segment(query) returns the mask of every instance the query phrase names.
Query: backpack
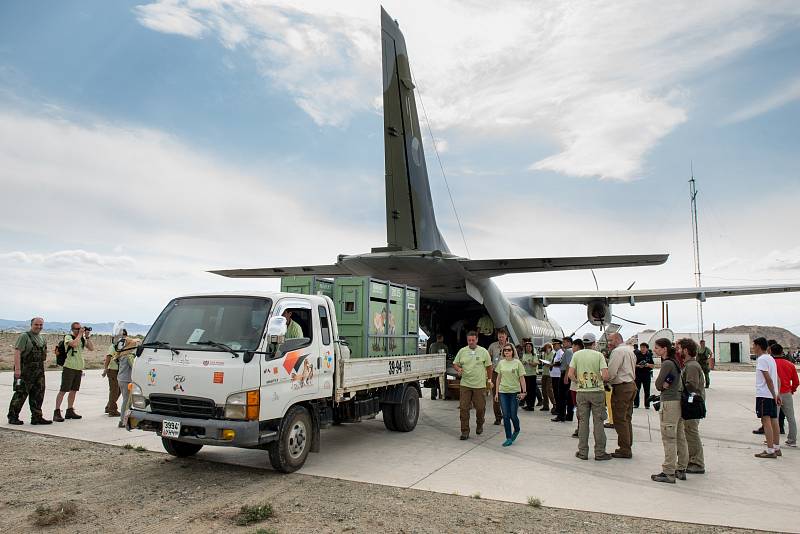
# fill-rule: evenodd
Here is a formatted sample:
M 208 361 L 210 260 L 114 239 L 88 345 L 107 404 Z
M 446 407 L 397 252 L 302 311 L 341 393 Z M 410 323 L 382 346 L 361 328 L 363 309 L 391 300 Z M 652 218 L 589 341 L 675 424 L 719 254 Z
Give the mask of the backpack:
M 55 346 L 54 350 L 56 358 L 56 364 L 63 367 L 65 363 L 68 353 L 73 348 L 68 348 L 63 339 Z M 86 345 L 85 344 L 85 340 L 81 339 L 82 346 Z

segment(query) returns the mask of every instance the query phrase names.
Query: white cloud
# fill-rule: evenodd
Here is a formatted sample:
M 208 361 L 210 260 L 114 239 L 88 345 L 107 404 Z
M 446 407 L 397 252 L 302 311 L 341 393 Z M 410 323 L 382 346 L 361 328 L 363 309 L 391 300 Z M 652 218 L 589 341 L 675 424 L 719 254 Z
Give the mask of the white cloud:
M 141 322 L 151 321 L 167 300 L 181 293 L 249 288 L 276 289 L 276 281 L 234 281 L 204 273 L 208 269 L 329 263 L 341 252 L 362 252 L 383 241 L 383 231 L 338 220 L 319 208 L 329 200 L 315 195 L 297 197 L 295 180 L 307 179 L 306 168 L 286 169 L 276 164 L 271 172 L 254 175 L 198 152 L 159 131 L 100 123 L 86 124 L 27 116 L 0 110 L 0 180 L 5 198 L 18 200 L 6 203 L 0 221 L 0 279 L 12 281 L 0 294 L 0 310 L 11 317 L 47 312 L 51 320 L 124 318 Z M 340 179 L 333 170 L 331 180 Z M 342 250 L 342 242 L 353 249 Z
M 12 262 L 29 265 L 40 265 L 46 268 L 79 268 L 85 266 L 107 268 L 126 268 L 135 266 L 135 261 L 130 256 L 113 256 L 100 254 L 83 250 L 63 250 L 45 254 L 16 251 L 5 253 L 0 253 L 0 261 Z
M 692 103 L 682 84 L 699 73 L 710 73 L 734 57 L 800 21 L 800 4 L 789 2 L 764 3 L 754 0 L 692 2 L 624 1 L 603 3 L 559 0 L 536 2 L 461 2 L 442 0 L 425 4 L 424 10 L 415 4 L 389 2 L 386 9 L 399 20 L 407 40 L 413 70 L 435 129 L 460 128 L 482 136 L 502 131 L 549 137 L 560 146 L 558 153 L 531 163 L 532 170 L 550 170 L 572 175 L 631 180 L 642 175 L 646 154 L 686 119 Z M 338 2 L 267 0 L 257 3 L 248 1 L 162 0 L 136 9 L 142 23 L 155 30 L 201 35 L 198 29 L 186 31 L 175 20 L 194 19 L 228 48 L 240 47 L 252 55 L 270 81 L 291 94 L 299 107 L 321 125 L 343 126 L 356 113 L 370 111 L 379 91 L 380 42 L 378 36 L 378 3 L 355 0 Z
M 800 99 L 800 78 L 795 78 L 782 87 L 761 99 L 731 114 L 724 122 L 728 124 L 743 122 L 780 108 L 792 102 Z
M 200 38 L 207 30 L 206 26 L 193 16 L 192 9 L 181 5 L 175 1 L 169 0 L 165 2 L 136 7 L 135 10 L 141 23 L 151 29 L 159 32 L 176 34 L 192 38 Z

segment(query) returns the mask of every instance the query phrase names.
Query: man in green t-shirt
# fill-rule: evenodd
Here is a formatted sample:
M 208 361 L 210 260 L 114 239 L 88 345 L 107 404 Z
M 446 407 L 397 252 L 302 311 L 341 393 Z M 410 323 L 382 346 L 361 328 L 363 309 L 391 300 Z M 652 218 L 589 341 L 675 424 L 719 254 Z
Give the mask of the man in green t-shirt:
M 71 327 L 71 333 L 66 335 L 64 339 L 64 344 L 67 351 L 67 356 L 62 370 L 61 387 L 56 399 L 53 421 L 63 422 L 67 419 L 80 419 L 83 418 L 74 411 L 74 404 L 76 395 L 80 388 L 81 380 L 85 366 L 85 362 L 83 354 L 84 349 L 94 350 L 94 346 L 90 337 L 91 330 L 84 327 L 78 322 L 72 322 Z M 64 416 L 62 418 L 60 407 L 66 393 L 67 394 L 68 406 Z
M 588 460 L 589 417 L 590 413 L 593 421 L 595 448 L 595 461 L 608 460 L 613 457 L 605 451 L 606 439 L 603 423 L 605 406 L 605 398 L 604 383 L 608 381 L 608 367 L 603 354 L 593 349 L 597 338 L 591 333 L 586 333 L 581 337 L 585 348 L 574 353 L 569 365 L 568 378 L 577 382 L 576 398 L 578 407 L 578 435 L 579 443 L 576 457 L 583 460 Z
M 15 343 L 14 358 L 14 393 L 9 406 L 8 417 L 9 424 L 16 425 L 22 425 L 19 415 L 27 398 L 31 413 L 31 425 L 51 424 L 52 421 L 44 419 L 41 408 L 45 392 L 45 383 L 44 364 L 47 352 L 46 340 L 41 334 L 44 322 L 43 318 L 37 317 L 31 320 L 29 331 L 20 335 Z
M 287 322 L 287 330 L 285 336 L 286 340 L 292 339 L 296 339 L 304 337 L 302 328 L 297 322 L 292 319 L 293 312 L 291 310 L 287 310 L 283 312 L 283 316 Z
M 487 350 L 477 345 L 478 339 L 477 331 L 470 331 L 467 335 L 467 346 L 459 350 L 453 362 L 453 366 L 460 377 L 460 402 L 461 440 L 468 440 L 470 429 L 470 408 L 474 406 L 476 413 L 476 434 L 480 435 L 483 431 L 485 413 L 486 389 L 491 386 L 488 382 L 492 372 L 492 362 Z

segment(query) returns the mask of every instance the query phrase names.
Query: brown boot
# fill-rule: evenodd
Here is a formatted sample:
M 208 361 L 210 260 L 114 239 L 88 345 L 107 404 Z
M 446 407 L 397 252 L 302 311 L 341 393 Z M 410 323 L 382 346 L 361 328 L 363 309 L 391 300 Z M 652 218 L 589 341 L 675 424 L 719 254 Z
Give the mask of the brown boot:
M 73 408 L 67 408 L 65 415 L 65 419 L 82 419 L 82 416 L 78 415 L 74 410 Z
M 63 422 L 66 420 L 62 417 L 60 409 L 55 409 L 54 412 L 53 417 L 53 421 L 58 422 Z

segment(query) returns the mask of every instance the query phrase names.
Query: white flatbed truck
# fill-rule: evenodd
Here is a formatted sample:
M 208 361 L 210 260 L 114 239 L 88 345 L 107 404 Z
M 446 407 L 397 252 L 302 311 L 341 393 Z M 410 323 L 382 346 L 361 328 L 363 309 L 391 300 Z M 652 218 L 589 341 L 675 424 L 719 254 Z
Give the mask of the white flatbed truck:
M 383 411 L 384 426 L 391 431 L 409 432 L 415 428 L 419 416 L 420 380 L 444 376 L 445 356 L 409 354 L 397 356 L 351 358 L 346 341 L 340 339 L 334 304 L 328 296 L 277 292 L 190 295 L 174 299 L 165 308 L 138 349 L 132 375 L 131 406 L 126 427 L 158 432 L 168 453 L 179 458 L 194 455 L 205 445 L 266 449 L 273 469 L 292 473 L 303 465 L 309 452 L 320 451 L 320 430 L 338 423 L 355 422 Z M 302 338 L 287 339 L 287 311 L 303 325 Z

